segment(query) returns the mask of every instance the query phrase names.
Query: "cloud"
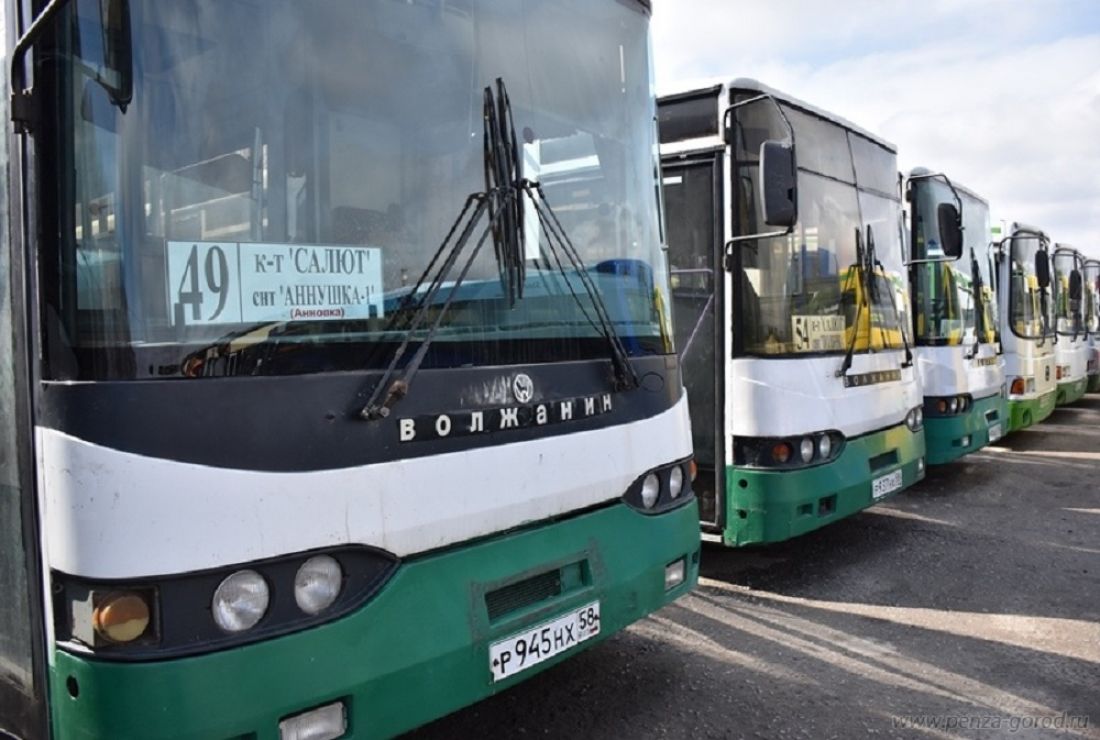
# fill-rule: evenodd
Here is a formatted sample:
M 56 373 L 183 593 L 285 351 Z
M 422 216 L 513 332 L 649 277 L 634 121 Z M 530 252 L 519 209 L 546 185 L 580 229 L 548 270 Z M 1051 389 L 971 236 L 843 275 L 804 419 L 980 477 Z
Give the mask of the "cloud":
M 654 32 L 658 87 L 663 91 L 678 88 L 683 81 L 751 76 L 849 119 L 897 144 L 902 169 L 920 165 L 943 171 L 989 199 L 994 217 L 1031 223 L 1046 230 L 1055 241 L 1070 243 L 1100 258 L 1100 3 L 1072 0 L 1038 3 L 1021 0 L 936 0 L 923 4 L 892 2 L 773 0 L 768 3 L 736 4 L 723 0 L 666 0 L 655 5 Z

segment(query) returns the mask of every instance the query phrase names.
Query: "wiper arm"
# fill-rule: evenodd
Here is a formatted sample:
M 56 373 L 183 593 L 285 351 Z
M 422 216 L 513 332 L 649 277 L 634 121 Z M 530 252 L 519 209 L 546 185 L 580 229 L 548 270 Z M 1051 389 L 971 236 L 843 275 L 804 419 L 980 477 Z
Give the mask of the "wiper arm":
M 875 275 L 876 268 L 886 272 L 883 265 L 877 258 L 872 226 L 867 225 L 866 249 L 862 247 L 860 230 L 856 228 L 857 264 L 857 271 L 862 276 L 863 300 L 857 304 L 856 328 L 841 367 L 837 372 L 837 377 L 843 377 L 851 367 L 854 351 L 859 335 L 859 312 L 866 303 L 869 318 L 868 335 L 869 343 L 874 315 L 870 301 L 878 305 L 879 287 Z M 900 367 L 904 368 L 911 367 L 913 363 L 912 354 L 894 295 L 893 290 L 887 290 L 890 304 L 905 349 L 905 360 Z M 888 336 L 885 327 L 879 326 L 884 338 Z
M 1039 293 L 1042 335 L 1041 341 L 1036 346 L 1040 348 L 1045 347 L 1047 338 L 1051 335 L 1049 319 L 1049 301 L 1047 293 L 1048 288 L 1040 288 Z
M 982 338 L 986 331 L 984 302 L 982 296 L 983 285 L 979 267 L 976 257 L 971 249 L 971 275 L 976 316 L 976 334 L 975 343 L 968 359 L 972 359 L 979 354 Z
M 524 180 L 522 184 L 523 191 L 533 204 L 544 233 L 549 237 L 548 244 L 557 266 L 580 309 L 590 323 L 597 323 L 608 344 L 612 368 L 612 385 L 615 390 L 628 390 L 638 387 L 639 381 L 620 338 L 615 330 L 607 308 L 578 251 L 569 238 L 558 217 L 548 202 L 541 184 Z M 593 321 L 574 290 L 558 254 L 559 249 L 563 252 L 577 274 L 593 306 L 596 322 Z
M 846 351 L 844 359 L 840 368 L 836 373 L 836 377 L 844 377 L 851 367 L 855 348 L 858 341 L 860 326 L 860 319 L 864 307 L 868 299 L 868 292 L 866 282 L 866 260 L 861 231 L 857 226 L 855 230 L 856 252 L 857 258 L 855 264 L 849 267 L 849 275 L 855 270 L 856 292 L 857 296 L 855 317 L 853 325 L 853 334 Z M 841 293 L 842 298 L 845 291 L 843 287 Z
M 913 363 L 912 353 L 910 348 L 906 331 L 902 323 L 901 314 L 898 309 L 895 295 L 892 288 L 888 288 L 887 293 L 890 300 L 890 304 L 898 330 L 901 335 L 905 354 L 905 360 L 900 367 L 904 368 L 911 367 Z M 885 269 L 882 263 L 878 260 L 876 245 L 871 225 L 867 225 L 867 258 L 872 267 L 870 280 L 874 288 L 871 295 L 873 300 L 878 301 L 877 288 L 878 284 L 873 271 L 876 268 L 882 271 L 885 277 Z M 871 315 L 873 321 L 873 311 Z
M 540 185 L 520 178 L 519 154 L 510 102 L 503 80 L 497 78 L 495 94 L 491 87 L 485 87 L 483 113 L 484 127 L 483 144 L 485 191 L 469 195 L 464 207 L 412 291 L 404 299 L 386 328 L 387 332 L 395 329 L 400 319 L 407 316 L 401 329 L 405 336 L 359 414 L 362 419 L 371 420 L 386 418 L 395 404 L 406 395 L 446 314 L 485 242 L 492 236 L 502 286 L 511 306 L 522 297 L 526 273 L 522 197 L 530 198 L 547 235 L 560 272 L 567 275 L 557 253 L 559 247 L 577 271 L 593 305 L 598 323 L 609 344 L 616 390 L 638 388 L 638 380 L 605 306 L 580 257 L 546 198 Z M 404 367 L 398 368 L 415 334 L 424 323 L 444 282 L 473 238 L 476 228 L 488 212 L 489 224 L 477 239 L 417 351 Z M 567 278 L 566 282 L 583 312 L 583 306 Z M 427 291 L 420 297 L 420 291 L 430 274 L 431 278 Z

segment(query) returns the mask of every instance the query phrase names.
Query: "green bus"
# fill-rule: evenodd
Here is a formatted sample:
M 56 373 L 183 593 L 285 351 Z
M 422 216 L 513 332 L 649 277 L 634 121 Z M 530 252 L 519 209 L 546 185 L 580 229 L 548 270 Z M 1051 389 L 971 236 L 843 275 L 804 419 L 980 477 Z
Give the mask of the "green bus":
M 834 115 L 752 80 L 743 80 L 662 96 L 659 102 L 664 186 L 677 334 L 689 396 L 698 476 L 696 480 L 704 538 L 735 546 L 780 542 L 836 522 L 903 490 L 924 477 L 926 464 L 921 387 L 910 344 L 911 328 L 903 221 L 894 146 Z
M 649 44 L 650 4 L 639 0 L 267 0 L 52 0 L 1 5 L 13 95 L 0 98 L 14 127 L 0 140 L 3 240 L 0 256 L 0 710 L 0 735 L 21 738 L 370 738 L 396 735 L 509 687 L 601 640 L 686 593 L 697 580 L 699 537 L 687 404 L 672 339 Z

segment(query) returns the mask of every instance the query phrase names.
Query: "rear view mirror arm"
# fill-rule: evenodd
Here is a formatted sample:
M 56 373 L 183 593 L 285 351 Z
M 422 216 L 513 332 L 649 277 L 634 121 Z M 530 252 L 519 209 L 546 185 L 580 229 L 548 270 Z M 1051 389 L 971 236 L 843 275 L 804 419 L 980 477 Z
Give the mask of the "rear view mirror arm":
M 26 57 L 31 48 L 39 39 L 61 10 L 68 5 L 70 0 L 51 0 L 32 22 L 13 47 L 11 54 L 10 82 L 11 118 L 15 124 L 17 133 L 29 133 L 34 117 L 33 112 L 31 90 L 26 87 Z
M 792 149 L 795 147 L 795 132 L 789 118 L 783 108 L 771 93 L 762 93 L 753 97 L 730 105 L 723 114 L 723 125 L 727 146 L 734 143 L 730 136 L 730 132 L 734 129 L 734 113 L 737 109 L 765 100 L 770 101 L 776 110 L 786 130 Z M 794 224 L 783 229 L 775 231 L 736 236 L 726 241 L 724 248 L 726 258 L 731 258 L 734 244 L 750 241 L 788 236 L 794 232 Z

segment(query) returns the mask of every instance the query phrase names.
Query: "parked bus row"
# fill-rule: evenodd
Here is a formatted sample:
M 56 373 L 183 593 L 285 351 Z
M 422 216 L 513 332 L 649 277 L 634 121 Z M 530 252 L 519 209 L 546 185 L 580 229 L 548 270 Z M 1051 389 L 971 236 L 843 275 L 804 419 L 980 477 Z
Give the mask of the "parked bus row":
M 752 82 L 670 96 L 657 110 L 649 51 L 649 0 L 268 0 L 4 0 L 0 5 L 10 94 L 0 96 L 7 131 L 0 148 L 0 587 L 0 734 L 22 738 L 330 738 L 393 736 L 515 685 L 686 594 L 698 580 L 701 529 L 731 546 L 782 541 L 851 514 L 922 479 L 927 465 L 949 462 L 1080 397 L 1085 345 L 1097 338 L 1098 268 L 1032 228 L 1014 224 L 991 250 L 986 203 L 944 176 L 919 170 L 899 182 L 894 147 L 868 132 Z
M 659 102 L 661 148 L 676 338 L 687 386 L 698 476 L 695 485 L 704 533 L 731 546 L 778 542 L 835 522 L 918 482 L 928 466 L 946 464 L 1048 417 L 1057 405 L 1073 404 L 1100 381 L 1098 361 L 1100 264 L 1067 245 L 1053 243 L 1042 229 L 1017 223 L 991 228 L 988 202 L 943 173 L 920 168 L 899 175 L 894 145 L 834 115 L 749 79 L 666 95 Z

